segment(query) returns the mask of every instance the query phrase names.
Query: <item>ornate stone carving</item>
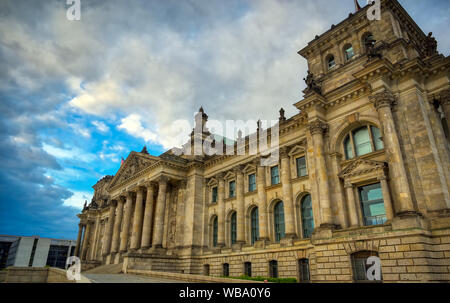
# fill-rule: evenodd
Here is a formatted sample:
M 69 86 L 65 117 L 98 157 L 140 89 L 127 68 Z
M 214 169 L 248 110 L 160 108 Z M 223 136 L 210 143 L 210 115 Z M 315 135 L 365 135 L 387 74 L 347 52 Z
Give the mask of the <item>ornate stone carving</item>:
M 311 134 L 311 135 L 318 134 L 323 134 L 327 132 L 329 128 L 328 124 L 320 120 L 317 120 L 313 121 L 308 124 L 308 128 Z
M 315 92 L 319 94 L 321 94 L 321 88 L 316 82 L 312 73 L 308 70 L 306 78 L 303 78 L 307 86 L 305 93 L 307 94 L 311 92 Z
M 286 121 L 285 112 L 285 111 L 282 107 L 279 112 L 280 115 L 279 120 L 281 122 L 282 122 Z
M 423 51 L 425 56 L 428 57 L 429 57 L 437 53 L 437 42 L 435 38 L 433 37 L 432 36 L 432 32 L 430 32 L 423 42 Z
M 395 98 L 391 92 L 386 90 L 382 92 L 381 92 L 369 97 L 369 99 L 374 105 L 377 110 L 377 111 L 383 107 L 387 107 L 392 108 L 392 106 L 396 104 Z

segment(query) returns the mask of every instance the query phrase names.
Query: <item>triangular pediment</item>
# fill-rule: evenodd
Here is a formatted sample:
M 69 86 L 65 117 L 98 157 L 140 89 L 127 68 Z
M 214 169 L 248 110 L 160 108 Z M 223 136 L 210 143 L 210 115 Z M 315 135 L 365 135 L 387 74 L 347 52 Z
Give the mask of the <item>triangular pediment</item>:
M 111 182 L 110 187 L 111 188 L 123 183 L 132 178 L 138 173 L 155 163 L 160 160 L 159 159 L 150 155 L 143 153 L 138 153 L 133 151 L 129 155 L 125 161 L 121 166 L 119 170 Z
M 234 175 L 236 174 L 230 171 L 228 171 L 225 176 L 224 179 L 227 180 L 235 178 L 236 175 Z
M 299 154 L 304 153 L 306 152 L 306 148 L 303 146 L 299 145 L 295 145 L 289 152 L 288 155 L 291 156 Z
M 212 186 L 216 186 L 218 183 L 217 179 L 213 177 L 214 178 L 211 178 L 207 184 L 207 185 L 211 187 Z
M 244 173 L 248 173 L 251 172 L 256 171 L 256 166 L 252 164 L 248 164 L 244 167 L 243 171 Z
M 344 177 L 354 175 L 358 175 L 366 173 L 368 173 L 380 170 L 384 170 L 387 166 L 385 162 L 375 161 L 374 160 L 358 159 L 351 163 L 342 170 L 339 174 L 339 176 L 343 178 Z

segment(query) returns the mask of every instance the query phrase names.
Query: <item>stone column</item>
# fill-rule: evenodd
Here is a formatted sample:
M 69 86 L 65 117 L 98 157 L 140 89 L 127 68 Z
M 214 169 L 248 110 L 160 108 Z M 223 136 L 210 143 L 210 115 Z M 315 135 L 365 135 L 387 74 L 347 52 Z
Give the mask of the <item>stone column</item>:
M 266 184 L 265 171 L 265 166 L 261 166 L 260 160 L 262 159 L 258 158 L 255 163 L 257 167 L 257 188 L 258 196 L 259 204 L 258 202 L 259 222 L 259 226 L 260 240 L 269 241 L 268 223 L 267 202 L 267 196 L 265 188 Z
M 225 185 L 224 174 L 222 173 L 217 176 L 218 182 L 218 235 L 218 239 L 217 246 L 220 247 L 224 247 L 225 245 L 225 203 L 224 199 L 225 195 Z
M 383 132 L 383 140 L 388 157 L 389 170 L 395 191 L 395 209 L 398 215 L 415 213 L 413 202 L 405 168 L 399 141 L 392 114 L 391 108 L 396 100 L 390 91 L 385 90 L 370 97 L 370 99 L 374 104 L 376 109 L 377 109 Z
M 143 196 L 144 192 L 142 187 L 139 187 L 136 192 L 136 202 L 134 214 L 133 226 L 131 242 L 130 247 L 131 250 L 135 250 L 140 248 L 141 239 L 142 235 L 143 213 Z
M 388 185 L 386 176 L 382 176 L 378 177 L 379 182 L 380 180 L 381 185 L 384 203 L 386 214 L 387 219 L 388 221 L 392 220 L 394 216 L 394 212 L 390 195 L 389 185 Z
M 350 226 L 351 227 L 355 227 L 359 226 L 357 209 L 356 208 L 355 198 L 354 193 L 354 187 L 352 183 L 348 181 L 345 181 L 345 188 L 347 195 L 347 206 L 349 214 Z
M 83 231 L 83 227 L 85 227 L 80 223 L 78 224 L 79 228 L 76 244 L 75 251 L 75 256 L 79 257 L 80 247 L 81 243 L 81 239 Z
M 328 129 L 328 125 L 320 120 L 318 119 L 314 121 L 309 123 L 309 130 L 311 134 L 313 142 L 314 153 L 316 168 L 316 175 L 318 180 L 320 208 L 321 214 L 321 227 L 330 227 L 334 225 L 331 210 L 329 186 L 326 164 L 325 159 L 324 148 L 323 135 Z
M 153 212 L 154 198 L 154 185 L 155 184 L 151 183 L 147 186 L 147 191 L 145 209 L 143 226 L 141 243 L 141 247 L 144 249 L 148 249 L 151 245 L 152 225 Z
M 286 229 L 285 238 L 293 238 L 297 237 L 295 230 L 295 217 L 293 199 L 292 189 L 291 176 L 290 161 L 287 147 L 280 148 L 281 166 L 281 176 L 283 199 L 285 211 L 285 223 Z
M 97 255 L 100 235 L 100 233 L 99 235 L 101 227 L 100 224 L 100 215 L 98 212 L 94 227 L 94 233 L 93 244 L 91 247 L 89 258 L 89 260 L 95 260 Z
M 125 207 L 124 214 L 124 220 L 121 233 L 120 248 L 120 252 L 126 252 L 127 250 L 129 233 L 131 218 L 131 214 L 133 199 L 132 192 L 127 192 L 126 197 Z
M 236 176 L 236 188 L 237 210 L 237 243 L 245 243 L 245 211 L 244 188 L 244 179 L 243 166 L 239 166 L 235 168 Z
M 117 203 L 116 201 L 112 201 L 110 205 L 108 220 L 107 226 L 103 251 L 103 256 L 108 255 L 111 251 L 111 245 L 113 233 L 115 217 L 116 207 L 117 207 Z
M 159 183 L 158 195 L 157 200 L 155 218 L 154 231 L 152 247 L 155 248 L 162 248 L 163 239 L 164 225 L 165 208 L 166 200 L 167 178 L 163 176 L 160 178 Z
M 119 251 L 119 244 L 120 232 L 123 214 L 123 211 L 124 201 L 122 197 L 119 197 L 118 202 L 117 200 L 116 214 L 114 222 L 114 226 L 112 243 L 111 252 L 116 253 Z
M 86 260 L 87 256 L 88 249 L 89 245 L 91 228 L 91 222 L 88 221 L 86 224 L 85 231 L 85 235 L 83 240 L 82 249 L 82 253 L 81 260 Z

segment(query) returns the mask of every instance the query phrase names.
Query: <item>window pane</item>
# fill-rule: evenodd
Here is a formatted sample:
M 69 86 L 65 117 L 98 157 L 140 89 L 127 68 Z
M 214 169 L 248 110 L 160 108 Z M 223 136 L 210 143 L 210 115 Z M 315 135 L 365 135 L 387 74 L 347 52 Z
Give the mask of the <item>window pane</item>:
M 372 152 L 372 147 L 369 134 L 368 129 L 367 127 L 363 127 L 353 132 L 353 140 L 355 145 L 356 153 L 357 156 L 361 156 L 369 153 Z
M 312 196 L 308 195 L 302 199 L 301 206 L 301 215 L 302 221 L 303 237 L 306 238 L 310 238 L 312 233 L 314 229 L 314 224 L 313 213 L 312 208 L 311 197 Z
M 271 184 L 274 185 L 279 184 L 279 173 L 278 166 L 276 166 L 271 168 Z
M 380 150 L 384 148 L 384 144 L 382 140 L 381 139 L 381 134 L 380 130 L 376 127 L 375 126 L 371 126 L 373 141 L 374 139 L 374 145 L 376 150 Z
M 217 187 L 213 187 L 212 190 L 212 201 L 213 203 L 217 202 Z
M 307 259 L 300 259 L 299 262 L 300 280 L 302 282 L 306 282 L 310 280 L 309 264 L 309 260 Z
M 328 62 L 328 68 L 330 69 L 334 67 L 335 65 L 335 61 L 334 56 L 330 56 L 332 57 L 329 57 Z
M 216 216 L 213 222 L 213 246 L 217 246 L 218 238 L 218 220 Z
M 352 46 L 350 46 L 345 50 L 346 58 L 347 60 L 351 59 L 354 55 L 354 51 Z
M 231 243 L 234 244 L 236 243 L 237 231 L 236 213 L 237 212 L 234 212 L 231 217 Z
M 346 157 L 346 159 L 352 159 L 354 157 L 353 154 L 352 144 L 351 142 L 350 135 L 348 135 L 344 141 L 344 146 Z
M 361 187 L 360 186 L 359 191 L 360 199 L 361 201 L 365 225 L 373 225 L 384 224 L 386 221 L 386 215 L 382 193 L 382 191 L 380 183 L 370 185 Z
M 230 183 L 229 181 L 229 197 L 235 197 L 235 181 L 231 181 Z
M 248 176 L 249 178 L 249 192 L 255 191 L 256 189 L 256 178 L 255 174 L 252 174 Z
M 275 207 L 274 212 L 275 233 L 275 238 L 276 242 L 279 242 L 285 235 L 284 211 L 284 209 L 283 202 L 278 202 Z
M 296 159 L 297 169 L 297 176 L 299 177 L 306 176 L 307 174 L 306 162 L 306 158 L 305 157 L 301 157 Z
M 252 245 L 257 241 L 259 240 L 259 219 L 258 208 L 256 207 L 252 210 L 251 215 L 251 243 Z

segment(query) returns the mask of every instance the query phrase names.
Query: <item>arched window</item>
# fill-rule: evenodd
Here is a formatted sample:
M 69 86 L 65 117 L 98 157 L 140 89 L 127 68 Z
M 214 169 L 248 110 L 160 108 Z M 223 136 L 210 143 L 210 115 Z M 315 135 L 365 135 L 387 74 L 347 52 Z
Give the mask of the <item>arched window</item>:
M 336 63 L 335 64 L 335 59 L 333 55 L 330 55 L 327 59 L 327 65 L 329 70 L 330 70 L 335 67 Z
M 311 195 L 310 196 L 309 194 L 302 198 L 301 203 L 301 215 L 302 223 L 303 237 L 306 238 L 310 238 L 312 233 L 314 229 L 314 223 L 312 206 Z
M 275 205 L 274 210 L 275 239 L 277 243 L 278 242 L 285 236 L 285 229 L 284 212 L 284 208 L 283 203 L 284 202 L 280 201 Z
M 257 241 L 259 240 L 259 216 L 258 207 L 254 207 L 251 212 L 250 220 L 251 220 L 251 243 L 252 245 Z
M 344 148 L 346 159 L 350 159 L 364 155 L 385 148 L 381 136 L 381 132 L 377 127 L 373 126 L 366 125 L 366 126 L 361 127 L 354 130 L 347 135 L 344 140 Z
M 363 281 L 368 281 L 368 272 L 370 269 L 369 275 L 373 281 L 377 281 L 373 279 L 375 278 L 380 278 L 378 281 L 382 281 L 381 264 L 375 261 L 369 262 L 372 260 L 367 261 L 371 257 L 378 257 L 378 253 L 371 251 L 362 251 L 351 254 L 351 257 L 354 280 L 358 282 Z
M 310 277 L 309 260 L 305 258 L 298 260 L 298 266 L 300 282 L 308 282 L 310 281 Z
M 278 278 L 278 262 L 275 260 L 271 260 L 269 263 L 269 276 L 272 278 Z
M 218 219 L 216 215 L 213 220 L 213 236 L 212 243 L 213 241 L 213 246 L 216 247 L 218 243 Z
M 344 48 L 345 57 L 348 62 L 351 58 L 353 58 L 355 54 L 354 55 L 354 50 L 352 45 L 351 44 L 347 44 Z
M 236 243 L 237 235 L 237 217 L 236 212 L 233 212 L 231 216 L 230 228 L 231 244 L 235 244 Z

